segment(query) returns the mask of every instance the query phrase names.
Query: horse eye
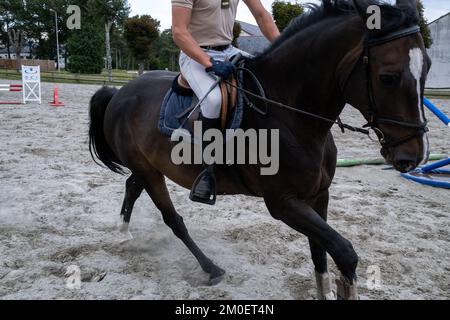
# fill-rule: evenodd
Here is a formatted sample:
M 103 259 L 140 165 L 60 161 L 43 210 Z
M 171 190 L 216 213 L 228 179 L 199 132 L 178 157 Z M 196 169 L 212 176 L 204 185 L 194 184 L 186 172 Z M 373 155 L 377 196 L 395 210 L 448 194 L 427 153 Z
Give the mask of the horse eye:
M 379 76 L 381 81 L 382 82 L 387 85 L 392 85 L 398 82 L 399 78 L 398 76 L 390 74 L 383 74 Z

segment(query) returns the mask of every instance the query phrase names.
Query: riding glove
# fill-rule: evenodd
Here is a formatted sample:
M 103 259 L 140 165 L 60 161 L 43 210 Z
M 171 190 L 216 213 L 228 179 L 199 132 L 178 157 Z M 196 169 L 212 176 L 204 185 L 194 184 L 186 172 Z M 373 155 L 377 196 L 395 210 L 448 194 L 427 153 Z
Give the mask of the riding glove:
M 230 77 L 234 70 L 234 67 L 232 63 L 228 61 L 222 62 L 224 61 L 218 61 L 212 58 L 211 57 L 212 67 L 206 68 L 206 72 L 208 73 L 212 73 L 225 80 L 226 80 Z

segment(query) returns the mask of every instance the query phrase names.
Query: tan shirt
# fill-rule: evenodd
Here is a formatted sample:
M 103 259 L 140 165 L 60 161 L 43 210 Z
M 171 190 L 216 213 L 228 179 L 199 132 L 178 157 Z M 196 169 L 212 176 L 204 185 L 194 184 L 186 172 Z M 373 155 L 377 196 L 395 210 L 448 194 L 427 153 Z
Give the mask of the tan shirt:
M 191 21 L 188 28 L 189 31 L 200 46 L 218 46 L 231 44 L 233 37 L 233 29 L 236 18 L 237 9 L 239 0 L 229 0 L 231 6 L 227 9 L 222 9 L 221 4 L 221 0 L 172 0 L 172 5 L 192 9 Z

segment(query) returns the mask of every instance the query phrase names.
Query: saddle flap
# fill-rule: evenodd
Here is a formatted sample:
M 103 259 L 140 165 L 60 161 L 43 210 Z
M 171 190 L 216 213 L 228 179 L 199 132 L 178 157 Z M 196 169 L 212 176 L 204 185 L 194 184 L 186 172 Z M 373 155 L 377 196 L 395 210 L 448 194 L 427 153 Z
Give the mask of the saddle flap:
M 200 108 L 194 108 L 198 105 L 199 99 L 194 94 L 192 90 L 187 88 L 185 84 L 181 85 L 178 75 L 174 80 L 172 86 L 166 94 L 161 106 L 160 119 L 158 124 L 158 128 L 161 133 L 170 137 L 175 130 L 183 128 L 193 133 L 193 123 L 199 119 L 201 110 Z M 234 87 L 237 83 L 236 79 L 232 78 L 229 82 L 222 82 L 220 89 L 223 97 L 222 101 L 221 116 L 221 126 L 224 130 L 229 129 L 236 129 L 240 127 L 242 121 L 243 111 L 243 104 L 237 89 Z M 187 119 L 188 115 L 190 119 Z
M 227 124 L 229 120 L 229 115 L 232 110 L 236 107 L 237 103 L 237 81 L 233 74 L 230 80 L 231 85 L 223 80 L 220 84 L 220 87 L 222 99 L 221 106 L 221 127 L 223 131 L 227 128 Z M 197 105 L 199 101 L 199 97 L 196 97 L 194 93 L 194 98 L 192 102 L 191 107 L 177 117 L 182 118 L 188 115 L 190 112 L 194 111 L 189 120 L 190 127 L 193 127 L 193 122 L 199 120 L 199 111 L 194 109 Z M 191 89 L 190 85 L 182 74 L 180 74 L 177 80 L 177 84 L 184 89 Z

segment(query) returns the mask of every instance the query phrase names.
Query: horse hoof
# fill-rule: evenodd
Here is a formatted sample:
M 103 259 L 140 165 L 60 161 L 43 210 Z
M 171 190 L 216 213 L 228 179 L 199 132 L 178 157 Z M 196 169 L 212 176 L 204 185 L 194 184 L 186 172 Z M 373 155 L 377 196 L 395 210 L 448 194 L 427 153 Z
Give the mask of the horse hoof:
M 118 238 L 118 242 L 119 244 L 123 244 L 130 241 L 134 239 L 131 233 L 127 232 L 129 233 L 120 233 Z
M 317 288 L 317 294 L 318 300 L 335 300 L 337 299 L 335 290 L 333 292 L 332 285 L 332 278 L 329 273 L 325 273 L 321 274 L 317 272 L 315 274 L 316 278 Z
M 336 280 L 337 290 L 337 300 L 359 300 L 358 296 L 357 287 L 357 283 L 355 279 L 352 284 L 351 285 L 349 280 L 348 280 L 343 276 L 341 276 L 341 278 Z
M 129 224 L 127 223 L 123 223 L 119 230 L 119 242 L 122 243 L 129 241 L 133 239 L 133 237 L 130 231 L 129 230 Z
M 129 223 L 126 222 L 122 219 L 118 222 L 117 227 L 121 233 L 124 233 L 129 231 Z
M 217 285 L 224 280 L 226 272 L 223 270 L 219 268 L 218 269 L 218 270 L 213 273 L 211 273 L 209 283 L 210 286 L 214 286 Z

